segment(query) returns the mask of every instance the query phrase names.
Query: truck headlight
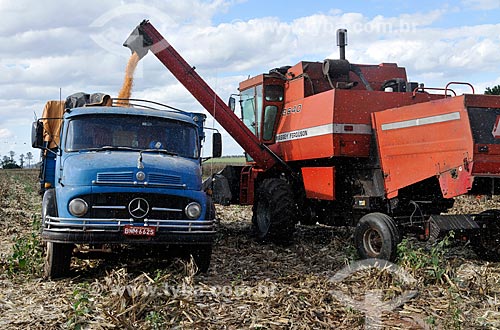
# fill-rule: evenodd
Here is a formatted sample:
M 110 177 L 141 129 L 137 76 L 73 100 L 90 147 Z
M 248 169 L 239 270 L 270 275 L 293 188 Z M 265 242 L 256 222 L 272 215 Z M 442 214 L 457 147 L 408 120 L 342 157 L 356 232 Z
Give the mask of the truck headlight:
M 77 217 L 80 217 L 86 214 L 88 210 L 88 205 L 86 201 L 80 198 L 76 198 L 72 200 L 71 200 L 69 204 L 69 210 L 71 214 Z
M 190 219 L 195 219 L 199 217 L 201 213 L 201 206 L 200 204 L 196 202 L 192 202 L 185 207 L 185 212 L 186 216 Z

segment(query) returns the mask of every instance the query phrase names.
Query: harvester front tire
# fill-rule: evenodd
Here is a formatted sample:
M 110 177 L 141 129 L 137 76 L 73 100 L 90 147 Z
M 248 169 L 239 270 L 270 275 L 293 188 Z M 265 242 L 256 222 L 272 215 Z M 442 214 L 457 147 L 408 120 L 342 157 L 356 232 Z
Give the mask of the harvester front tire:
M 401 240 L 399 231 L 393 219 L 388 215 L 381 213 L 370 213 L 363 216 L 359 221 L 355 230 L 354 237 L 354 241 L 360 257 L 364 259 L 371 258 L 383 259 L 393 261 L 396 259 L 397 246 Z
M 280 244 L 290 244 L 293 240 L 293 235 L 297 221 L 297 207 L 294 199 L 294 195 L 290 185 L 286 181 L 276 178 L 264 179 L 257 189 L 256 199 L 254 203 L 253 216 L 252 220 L 257 237 L 262 242 L 272 242 Z

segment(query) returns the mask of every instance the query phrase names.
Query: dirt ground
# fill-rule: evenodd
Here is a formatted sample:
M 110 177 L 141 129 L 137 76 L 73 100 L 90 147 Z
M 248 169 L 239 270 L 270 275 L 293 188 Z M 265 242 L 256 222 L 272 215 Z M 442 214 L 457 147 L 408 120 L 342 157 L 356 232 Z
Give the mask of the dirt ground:
M 0 329 L 308 329 L 419 329 L 500 329 L 500 264 L 478 260 L 467 244 L 453 241 L 432 245 L 419 243 L 409 240 L 401 243 L 398 263 L 393 266 L 359 261 L 351 244 L 351 229 L 322 226 L 299 227 L 294 238 L 295 243 L 288 247 L 257 243 L 251 235 L 251 208 L 236 206 L 217 208 L 220 225 L 209 274 L 196 275 L 194 263 L 169 256 L 161 259 L 125 253 L 122 257 L 96 261 L 73 259 L 71 278 L 51 282 L 42 278 L 42 250 L 38 235 L 41 199 L 37 194 L 36 173 L 28 171 L 0 171 Z M 460 198 L 454 211 L 476 212 L 500 206 L 498 200 Z

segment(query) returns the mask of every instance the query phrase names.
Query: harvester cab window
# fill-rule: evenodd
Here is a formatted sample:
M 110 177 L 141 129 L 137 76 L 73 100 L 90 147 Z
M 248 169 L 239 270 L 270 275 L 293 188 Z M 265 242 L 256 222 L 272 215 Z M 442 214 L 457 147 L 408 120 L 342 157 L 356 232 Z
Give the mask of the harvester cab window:
M 275 134 L 274 130 L 276 122 L 280 112 L 283 107 L 284 95 L 284 89 L 282 85 L 268 84 L 270 85 L 265 85 L 264 93 L 266 102 L 263 114 L 262 136 L 262 140 L 268 142 L 272 142 Z
M 265 107 L 264 114 L 264 119 L 263 130 L 262 139 L 265 141 L 269 141 L 273 139 L 274 133 L 274 128 L 278 112 L 278 107 L 273 105 L 269 105 Z
M 275 102 L 282 102 L 284 97 L 284 93 L 283 86 L 277 85 L 266 85 L 265 88 L 265 99 L 266 101 Z
M 262 87 L 260 84 L 259 86 L 253 87 L 246 90 L 242 91 L 241 96 L 242 118 L 245 125 L 257 136 L 259 136 L 259 132 L 258 129 L 260 125 L 260 110 L 262 107 L 263 100 L 262 93 Z

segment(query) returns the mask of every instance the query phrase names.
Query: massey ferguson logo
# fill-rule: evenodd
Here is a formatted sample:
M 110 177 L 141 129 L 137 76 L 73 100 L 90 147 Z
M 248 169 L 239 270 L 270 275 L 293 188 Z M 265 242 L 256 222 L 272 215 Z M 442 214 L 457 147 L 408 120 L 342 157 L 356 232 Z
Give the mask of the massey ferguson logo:
M 498 115 L 496 119 L 496 122 L 494 127 L 492 133 L 495 138 L 500 138 L 500 115 Z

